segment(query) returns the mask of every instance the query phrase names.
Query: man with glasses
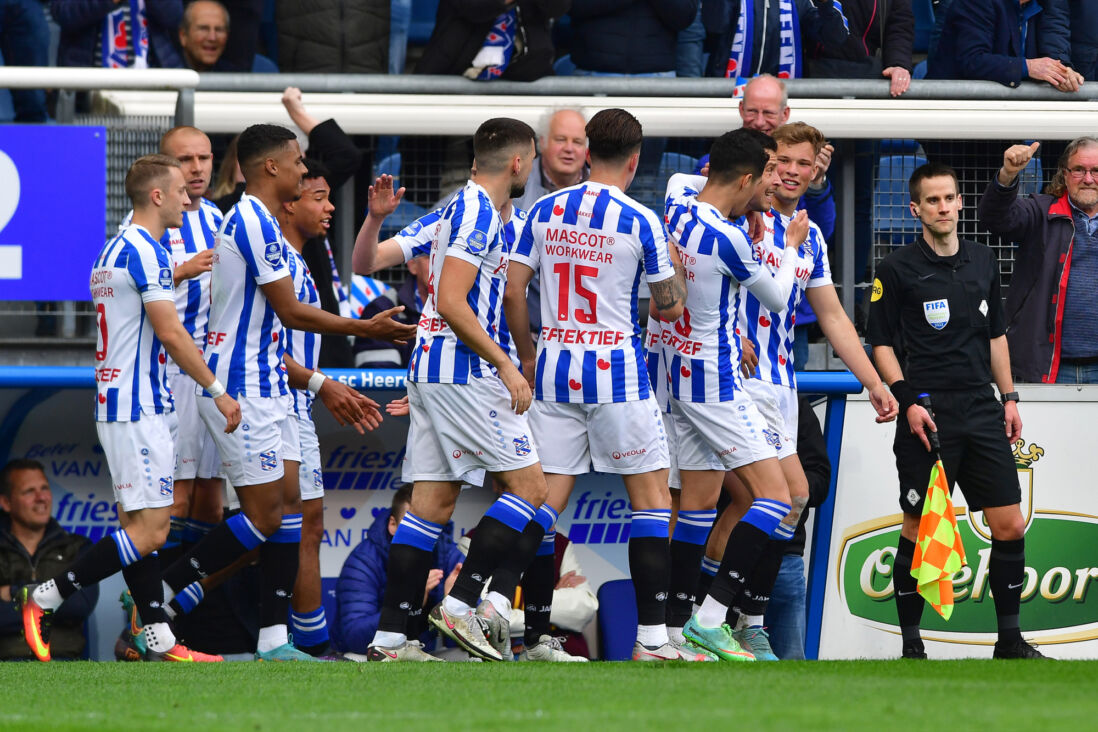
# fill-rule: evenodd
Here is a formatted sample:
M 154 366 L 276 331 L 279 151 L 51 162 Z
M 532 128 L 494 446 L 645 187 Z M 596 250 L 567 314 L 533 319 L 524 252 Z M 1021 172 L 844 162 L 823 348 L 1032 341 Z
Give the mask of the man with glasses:
M 1093 316 L 1098 300 L 1098 195 L 1098 137 L 1084 136 L 1069 142 L 1060 158 L 1059 167 L 1045 193 L 1018 197 L 1018 176 L 1039 148 L 1040 143 L 1012 146 L 1005 151 L 1002 165 L 978 205 L 979 222 L 990 231 L 1016 242 L 1014 272 L 1005 305 L 1013 377 L 1018 382 L 1057 383 L 1098 383 L 1098 323 Z

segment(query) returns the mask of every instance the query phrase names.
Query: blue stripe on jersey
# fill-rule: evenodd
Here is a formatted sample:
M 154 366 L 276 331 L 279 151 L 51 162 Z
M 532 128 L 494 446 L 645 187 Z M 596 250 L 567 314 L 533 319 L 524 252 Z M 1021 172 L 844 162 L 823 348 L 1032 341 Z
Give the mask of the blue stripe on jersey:
M 620 349 L 616 349 L 611 352 L 611 365 L 612 387 L 613 401 L 618 402 L 626 401 L 625 375 L 625 360 L 624 351 Z M 643 372 L 644 376 L 641 378 L 646 378 L 647 373 L 643 368 L 639 368 L 639 372 Z M 638 358 L 637 362 L 638 366 L 643 363 L 643 359 Z
M 451 241 L 454 234 L 459 231 L 462 220 L 463 220 L 466 207 L 465 204 L 465 196 L 459 195 L 456 200 L 452 209 L 447 209 L 446 213 L 448 214 L 447 218 L 451 219 L 451 232 L 450 230 Z M 451 242 L 445 242 L 448 244 Z
M 682 360 L 680 355 L 677 352 L 672 358 L 669 366 L 668 373 L 670 377 L 670 388 L 672 396 L 678 399 L 680 394 L 680 383 Z
M 164 383 L 164 374 L 160 360 L 163 351 L 163 347 L 159 339 L 154 334 L 151 341 L 150 368 L 149 376 L 154 408 L 156 413 L 161 413 L 165 411 L 163 402 L 160 395 L 161 389 Z M 170 392 L 165 392 L 168 393 L 170 398 Z
M 118 398 L 119 390 L 116 388 L 109 388 L 106 395 L 107 417 L 107 422 L 112 422 L 117 421 L 118 403 Z
M 131 407 L 129 419 L 132 421 L 139 419 L 140 413 L 140 368 L 135 368 L 131 384 Z M 143 307 L 140 316 L 136 341 L 137 349 L 134 361 L 139 365 L 140 353 L 140 346 L 145 325 L 146 319 L 146 313 Z
M 431 342 L 431 350 L 429 351 L 428 366 L 428 381 L 433 382 L 438 380 L 441 374 L 441 364 L 445 340 L 443 336 L 435 336 Z
M 583 394 L 585 403 L 598 403 L 598 386 L 597 382 L 598 378 L 597 364 L 598 356 L 596 352 L 592 351 L 584 351 L 583 356 L 581 381 Z
M 689 359 L 689 367 L 691 374 L 692 400 L 696 402 L 704 401 L 706 390 L 706 384 L 705 365 L 704 360 L 698 359 Z
M 759 347 L 757 334 L 759 313 L 761 308 L 761 303 L 749 293 L 744 299 L 744 310 L 745 322 L 743 325 L 747 331 L 740 336 L 749 338 L 758 351 Z M 758 365 L 751 376 L 755 377 L 759 376 L 760 370 Z
M 639 288 L 642 272 L 641 265 L 638 261 L 638 265 L 631 291 L 631 321 L 636 324 L 632 340 L 632 344 L 637 371 L 638 396 L 641 401 L 648 398 L 652 384 L 644 365 L 644 342 L 640 331 L 638 315 L 639 311 L 638 302 Z M 614 401 L 618 401 L 616 395 Z M 624 367 L 622 374 L 624 378 Z
M 544 376 L 547 352 L 544 350 L 538 355 L 536 367 L 535 390 L 535 399 L 540 400 L 544 400 L 544 391 L 543 387 L 544 381 Z
M 649 381 L 654 389 L 660 377 L 659 370 L 659 363 L 661 347 L 657 342 L 650 351 L 647 351 L 645 356 L 647 365 L 647 372 Z
M 717 240 L 716 234 L 710 230 L 704 230 L 698 245 L 698 253 L 704 255 L 711 255 Z M 696 226 L 696 219 L 692 223 Z M 693 226 L 690 227 L 692 230 Z
M 569 193 L 566 200 L 565 211 L 562 217 L 562 224 L 574 225 L 577 224 L 579 208 L 583 200 L 583 197 L 587 189 L 586 184 L 573 189 Z
M 571 353 L 568 351 L 561 351 L 558 356 L 554 378 L 555 392 L 558 394 L 569 394 L 570 387 L 569 380 L 569 372 L 571 361 Z
M 243 327 L 238 327 L 233 348 L 230 355 L 229 376 L 229 383 L 225 384 L 228 393 L 235 398 L 245 391 L 245 371 L 244 360 L 246 355 L 248 331 Z M 249 276 L 246 280 L 243 298 L 243 309 L 241 313 L 239 322 L 243 324 L 250 323 L 252 310 L 257 286 L 253 277 Z M 246 246 L 241 250 L 247 250 Z
M 735 302 L 730 302 L 729 298 L 733 283 L 729 277 L 722 278 L 719 309 L 718 343 L 719 363 L 718 369 L 719 379 L 719 397 L 721 401 L 733 400 L 735 393 L 735 376 L 739 367 L 739 347 L 738 340 L 733 345 L 728 338 L 728 326 L 730 317 L 734 322 L 735 314 L 738 310 L 739 286 L 736 287 Z
M 741 282 L 749 278 L 752 275 L 747 270 L 735 249 L 731 241 L 725 236 L 720 236 L 717 240 L 717 254 L 729 269 L 737 280 Z M 751 242 L 750 236 L 744 231 L 747 242 Z
M 552 215 L 554 204 L 552 198 L 544 198 L 530 210 L 530 218 L 533 219 L 536 211 L 537 221 L 544 223 L 549 221 Z
M 604 188 L 599 192 L 593 207 L 589 226 L 593 229 L 602 229 L 604 225 L 604 218 L 608 208 L 611 199 L 609 189 Z
M 641 216 L 635 217 L 639 223 L 639 228 L 638 237 L 642 247 L 643 257 L 642 261 L 645 271 L 651 273 L 659 272 L 658 252 L 657 252 L 651 224 L 647 217 Z
M 497 213 L 490 200 L 483 193 L 478 191 L 478 204 L 477 217 L 475 229 L 485 234 L 489 232 L 493 215 Z

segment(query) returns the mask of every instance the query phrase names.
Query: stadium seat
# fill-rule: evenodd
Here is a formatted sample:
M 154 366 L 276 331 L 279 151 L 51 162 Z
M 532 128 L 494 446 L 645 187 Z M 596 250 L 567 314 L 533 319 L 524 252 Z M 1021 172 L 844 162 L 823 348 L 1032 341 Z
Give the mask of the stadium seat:
M 914 37 L 912 49 L 914 53 L 928 53 L 930 38 L 935 22 L 935 15 L 932 0 L 912 0 L 912 7 L 915 22 L 914 31 Z
M 431 36 L 435 23 L 439 0 L 413 0 L 412 7 L 411 21 L 409 26 L 408 37 L 408 44 L 425 45 Z
M 914 169 L 927 162 L 926 158 L 916 152 L 902 155 L 882 155 L 879 160 L 875 182 L 873 206 L 873 227 L 876 242 L 896 246 L 912 242 L 921 230 L 920 221 L 911 215 L 909 205 L 908 181 Z
M 692 173 L 697 166 L 698 160 L 692 156 L 681 153 L 669 152 L 664 152 L 661 157 L 659 169 L 659 177 L 665 181 L 672 175 L 676 173 Z
M 918 80 L 925 79 L 928 71 L 928 64 L 926 58 L 915 65 L 912 74 L 912 78 Z
M 633 648 L 636 638 L 636 630 L 638 619 L 633 583 L 630 578 L 605 582 L 601 585 L 597 593 L 598 605 L 599 655 L 602 660 L 615 661 L 631 661 Z
M 570 54 L 566 54 L 557 59 L 553 64 L 554 74 L 558 76 L 573 76 L 576 68 L 574 63 L 572 62 Z

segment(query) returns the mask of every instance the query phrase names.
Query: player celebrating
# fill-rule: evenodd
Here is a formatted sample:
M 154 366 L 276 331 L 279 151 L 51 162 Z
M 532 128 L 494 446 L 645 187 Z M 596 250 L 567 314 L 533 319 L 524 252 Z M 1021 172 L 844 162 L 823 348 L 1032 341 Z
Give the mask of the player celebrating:
M 97 432 L 111 472 L 121 529 L 93 546 L 66 573 L 34 587 L 24 587 L 20 596 L 25 637 L 38 660 L 49 661 L 49 616 L 72 593 L 122 570 L 145 628 L 148 661 L 218 661 L 222 658 L 196 653 L 176 642 L 161 602 L 159 549 L 168 534 L 175 459 L 168 422 L 173 406 L 164 370 L 166 349 L 175 363 L 210 393 L 218 429 L 232 433 L 240 422 L 241 409 L 204 362 L 175 311 L 172 272 L 167 250 L 158 243 L 166 228 L 183 226 L 183 210 L 190 202 L 179 162 L 162 154 L 140 157 L 128 170 L 125 186 L 134 208 L 133 222 L 104 246 L 94 264 L 90 286 L 96 308 L 98 331 L 96 358 L 97 401 L 96 408 Z
M 284 479 L 283 430 L 287 429 L 288 401 L 282 360 L 285 344 L 283 325 L 305 331 L 399 339 L 409 336 L 411 328 L 391 321 L 390 310 L 366 322 L 341 318 L 300 302 L 292 286 L 284 237 L 271 212 L 299 196 L 305 169 L 297 142 L 290 130 L 272 125 L 252 125 L 238 137 L 237 158 L 247 183 L 243 197 L 226 216 L 217 240 L 212 273 L 210 317 L 205 356 L 213 371 L 225 379 L 227 390 L 241 400 L 243 429 L 229 437 L 216 436 L 222 468 L 241 500 L 242 511 L 213 529 L 191 552 L 164 572 L 166 599 L 204 577 L 229 565 L 246 552 L 258 547 L 262 566 L 260 632 L 256 658 L 271 660 L 312 660 L 288 644 L 286 620 L 297 571 L 300 534 L 300 514 L 284 513 L 283 504 L 297 503 L 296 481 L 289 485 Z M 211 401 L 205 393 L 198 398 L 199 413 L 209 428 L 213 418 Z M 368 406 L 355 408 L 354 421 L 365 419 L 363 411 L 376 411 L 376 405 L 366 400 Z
M 566 504 L 577 475 L 594 470 L 622 475 L 631 500 L 632 514 L 629 548 L 631 573 L 635 584 L 639 621 L 634 660 L 694 659 L 699 653 L 686 654 L 669 645 L 664 619 L 670 564 L 668 545 L 670 498 L 667 487 L 668 447 L 661 417 L 649 384 L 638 316 L 638 291 L 642 275 L 646 275 L 654 306 L 665 319 L 674 320 L 682 313 L 685 291 L 683 274 L 675 270 L 659 218 L 624 194 L 636 173 L 642 139 L 641 123 L 623 109 L 605 109 L 594 116 L 586 126 L 591 174 L 588 181 L 544 196 L 532 207 L 527 228 L 513 256 L 513 268 L 505 300 L 510 321 L 528 320 L 525 291 L 536 270 L 541 272 L 542 329 L 534 370 L 535 403 L 531 411 L 531 426 L 539 442 L 550 495 L 542 511 L 549 513 L 544 532 L 538 554 L 552 569 L 553 522 Z M 536 611 L 527 621 L 536 629 L 539 609 L 551 606 L 552 573 L 544 583 L 536 567 L 524 584 L 527 607 Z M 533 342 L 520 337 L 516 341 L 523 362 L 533 364 Z

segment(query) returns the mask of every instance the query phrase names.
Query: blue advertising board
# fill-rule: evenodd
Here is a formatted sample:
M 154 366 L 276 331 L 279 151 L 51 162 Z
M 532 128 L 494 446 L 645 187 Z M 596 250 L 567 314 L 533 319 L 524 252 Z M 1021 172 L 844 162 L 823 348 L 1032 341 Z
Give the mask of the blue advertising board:
M 104 127 L 1 125 L 0 130 L 0 300 L 90 300 L 89 277 L 92 262 L 104 242 L 106 207 L 106 132 Z

